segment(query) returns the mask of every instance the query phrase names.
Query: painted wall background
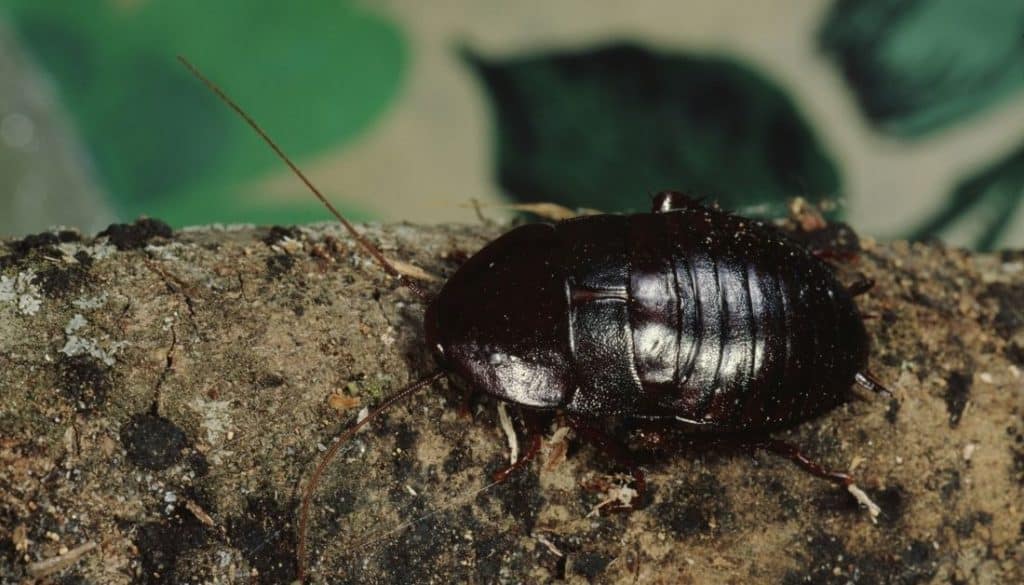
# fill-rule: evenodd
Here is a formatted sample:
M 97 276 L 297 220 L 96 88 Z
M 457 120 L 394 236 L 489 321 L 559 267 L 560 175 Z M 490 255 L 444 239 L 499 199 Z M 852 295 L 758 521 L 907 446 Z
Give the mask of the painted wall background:
M 837 214 L 875 237 L 940 238 L 980 250 L 1024 244 L 1024 3 L 936 1 L 622 2 L 572 0 L 554 3 L 473 0 L 280 3 L 271 1 L 123 0 L 0 0 L 0 234 L 22 235 L 58 223 L 94 230 L 115 219 L 156 216 L 178 226 L 214 222 L 292 223 L 327 218 L 317 204 L 235 117 L 187 75 L 173 57 L 183 53 L 221 84 L 268 129 L 342 208 L 357 218 L 422 222 L 475 220 L 467 202 L 548 201 L 607 210 L 645 209 L 650 192 L 679 188 L 750 214 L 778 214 L 787 196 L 838 200 Z

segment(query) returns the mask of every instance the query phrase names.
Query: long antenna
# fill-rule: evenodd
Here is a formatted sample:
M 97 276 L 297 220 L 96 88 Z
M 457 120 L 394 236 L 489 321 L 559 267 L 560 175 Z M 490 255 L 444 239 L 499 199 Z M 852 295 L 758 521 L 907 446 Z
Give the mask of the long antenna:
M 189 71 L 241 117 L 268 145 L 275 153 L 323 204 L 345 228 L 356 241 L 378 262 L 387 273 L 399 280 L 401 284 L 425 301 L 431 301 L 430 296 L 414 281 L 403 274 L 386 258 L 382 252 L 357 231 L 349 221 L 343 217 L 340 213 L 283 151 L 258 123 L 217 85 L 210 80 L 185 58 L 179 54 L 178 59 Z
M 306 571 L 306 538 L 308 530 L 309 509 L 315 490 L 324 471 L 343 445 L 347 443 L 360 429 L 395 404 L 420 390 L 429 386 L 446 375 L 443 371 L 439 370 L 393 394 L 382 403 L 369 412 L 369 414 L 342 433 L 328 449 L 308 480 L 301 503 L 298 527 L 296 552 L 297 558 L 297 581 L 303 584 Z

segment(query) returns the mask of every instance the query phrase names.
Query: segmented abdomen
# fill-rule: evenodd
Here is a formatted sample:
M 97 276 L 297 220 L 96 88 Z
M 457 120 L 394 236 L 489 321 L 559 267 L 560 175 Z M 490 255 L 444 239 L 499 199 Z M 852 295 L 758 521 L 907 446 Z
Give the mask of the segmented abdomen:
M 663 418 L 668 411 L 683 420 L 716 428 L 772 428 L 798 422 L 827 410 L 843 400 L 855 374 L 866 358 L 866 334 L 851 299 L 825 265 L 776 232 L 762 224 L 709 209 L 697 208 L 673 212 L 631 216 L 628 221 L 630 324 L 637 375 L 644 389 L 645 402 L 641 409 Z
M 567 405 L 568 411 L 676 419 L 713 430 L 768 429 L 796 423 L 825 411 L 842 401 L 855 373 L 866 361 L 867 340 L 861 320 L 850 298 L 825 265 L 770 227 L 709 208 L 697 207 L 662 213 L 582 218 L 558 224 L 569 304 L 568 342 L 577 388 Z

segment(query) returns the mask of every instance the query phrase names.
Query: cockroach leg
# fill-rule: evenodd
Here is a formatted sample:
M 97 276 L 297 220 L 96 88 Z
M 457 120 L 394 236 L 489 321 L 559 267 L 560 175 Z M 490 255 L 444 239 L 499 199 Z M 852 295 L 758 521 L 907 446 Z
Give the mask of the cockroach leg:
M 506 467 L 498 470 L 493 474 L 492 479 L 497 482 L 503 482 L 514 472 L 522 468 L 532 461 L 538 454 L 542 445 L 542 437 L 544 433 L 543 425 L 541 419 L 536 413 L 526 412 L 522 412 L 522 417 L 529 440 L 529 445 L 525 451 L 512 463 Z
M 877 393 L 882 393 L 889 397 L 893 397 L 893 393 L 881 383 L 875 375 L 868 371 L 856 372 L 854 380 L 857 385 L 867 390 Z
M 345 444 L 362 428 L 379 417 L 395 405 L 403 401 L 417 392 L 432 385 L 446 375 L 444 371 L 438 370 L 394 393 L 372 409 L 365 417 L 359 419 L 340 434 L 323 455 L 320 461 L 311 473 L 304 489 L 300 505 L 296 536 L 297 578 L 298 583 L 304 583 L 307 568 L 306 547 L 311 503 L 320 479 L 327 467 Z
M 504 482 L 514 472 L 522 468 L 535 458 L 539 452 L 541 447 L 541 436 L 539 433 L 531 432 L 530 437 L 530 445 L 519 457 L 515 462 L 495 472 L 491 478 L 496 482 Z
M 810 253 L 818 259 L 824 261 L 831 261 L 843 263 L 855 262 L 859 260 L 859 254 L 855 252 L 847 251 L 834 248 L 815 248 L 810 250 Z
M 623 444 L 602 431 L 589 425 L 578 417 L 569 417 L 568 422 L 579 436 L 613 459 L 619 465 L 628 469 L 633 479 L 633 488 L 637 494 L 636 499 L 638 503 L 642 503 L 646 492 L 646 478 L 641 468 L 635 464 L 633 458 Z M 606 507 L 606 511 L 617 512 L 628 512 L 636 509 L 640 506 L 632 504 Z
M 456 267 L 460 267 L 472 256 L 464 250 L 459 249 L 455 249 L 444 253 L 441 258 L 447 262 L 447 263 Z
M 859 296 L 871 290 L 876 284 L 874 280 L 861 275 L 859 280 L 850 285 L 847 289 L 848 293 L 853 297 Z
M 506 204 L 495 205 L 495 207 L 528 213 L 535 216 L 554 222 L 561 221 L 574 218 L 580 215 L 577 211 L 555 203 L 542 202 L 532 203 Z
M 481 202 L 475 198 L 471 198 L 470 203 L 479 221 L 484 225 L 488 226 L 494 224 L 491 220 L 485 216 L 482 210 Z
M 472 419 L 472 403 L 473 393 L 469 388 L 462 388 L 461 397 L 457 411 L 457 416 L 462 419 Z
M 881 509 L 868 495 L 864 490 L 857 486 L 849 474 L 842 472 L 830 470 L 806 456 L 795 445 L 779 440 L 767 438 L 749 444 L 753 447 L 767 450 L 786 457 L 814 476 L 829 481 L 846 489 L 857 501 L 860 505 L 867 509 L 872 522 L 877 522 L 877 518 L 881 513 Z
M 814 461 L 800 451 L 798 447 L 784 441 L 768 438 L 751 443 L 752 447 L 772 452 L 787 458 L 815 477 L 821 478 L 841 486 L 846 487 L 854 483 L 851 476 L 845 473 L 831 470 Z
M 684 193 L 676 191 L 662 191 L 655 194 L 652 199 L 652 213 L 668 213 L 674 211 L 688 209 L 701 209 L 702 201 Z

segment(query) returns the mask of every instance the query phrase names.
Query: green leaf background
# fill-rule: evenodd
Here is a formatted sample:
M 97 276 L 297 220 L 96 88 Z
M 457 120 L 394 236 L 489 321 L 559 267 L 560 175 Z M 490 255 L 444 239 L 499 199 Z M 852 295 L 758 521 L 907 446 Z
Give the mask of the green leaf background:
M 143 214 L 160 217 L 176 225 L 222 221 L 295 222 L 324 217 L 315 204 L 277 207 L 243 196 L 241 186 L 280 168 L 280 164 L 240 121 L 177 63 L 174 56 L 183 53 L 240 100 L 292 155 L 301 157 L 343 145 L 369 129 L 396 96 L 408 58 L 401 35 L 391 24 L 345 1 L 318 1 L 301 3 L 273 2 L 179 0 L 144 2 L 126 6 L 106 1 L 42 2 L 27 0 L 6 5 L 19 33 L 43 67 L 52 74 L 120 214 L 128 218 Z
M 77 0 L 73 2 L 0 0 L 0 16 L 6 16 L 35 60 L 51 76 L 117 213 L 126 220 L 142 214 L 160 217 L 177 226 L 215 222 L 294 223 L 326 217 L 312 198 L 295 201 L 271 193 L 255 198 L 253 186 L 283 173 L 282 166 L 240 121 L 183 70 L 173 57 L 184 53 L 239 100 L 295 158 L 337 157 L 377 129 L 404 98 L 401 90 L 417 63 L 410 22 L 357 2 L 316 0 L 299 4 L 264 1 Z M 682 189 L 737 210 L 779 214 L 786 197 L 847 197 L 842 161 L 831 153 L 782 80 L 725 51 L 696 53 L 666 46 L 637 32 L 632 37 L 599 39 L 567 49 L 537 48 L 483 54 L 450 45 L 451 58 L 476 79 L 477 100 L 487 105 L 493 122 L 491 171 L 506 198 L 617 211 L 645 209 L 645 195 L 664 188 Z M 810 51 L 820 51 L 850 93 L 871 132 L 911 145 L 941 135 L 1024 94 L 1024 1 L 1000 0 L 974 3 L 951 0 L 835 0 L 816 27 L 806 31 Z M 921 219 L 902 234 L 914 238 L 941 237 L 969 225 L 970 245 L 987 250 L 1015 240 L 1010 230 L 1024 195 L 1024 135 L 1017 150 L 1000 154 L 921 205 Z M 370 217 L 342 193 L 334 193 L 345 211 L 358 220 Z M 436 10 L 459 11 L 458 4 Z

